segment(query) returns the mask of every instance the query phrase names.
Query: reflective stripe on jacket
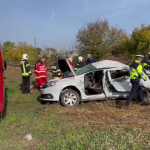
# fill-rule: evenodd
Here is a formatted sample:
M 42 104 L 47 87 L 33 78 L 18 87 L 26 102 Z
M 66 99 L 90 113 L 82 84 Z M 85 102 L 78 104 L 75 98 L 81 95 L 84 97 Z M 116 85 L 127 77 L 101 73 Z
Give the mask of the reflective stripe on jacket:
M 62 76 L 61 73 L 61 72 L 56 62 L 55 62 L 52 67 L 53 78 L 60 78 Z
M 141 79 L 146 80 L 146 78 L 143 74 L 143 68 L 141 64 L 138 60 L 134 60 L 136 61 L 132 63 L 130 67 L 130 79 L 136 79 L 143 78 Z
M 34 72 L 38 79 L 39 78 L 46 78 L 46 74 L 45 67 L 41 64 L 39 65 L 37 65 L 35 72 Z
M 20 63 L 21 70 L 22 76 L 26 77 L 31 75 L 30 65 L 29 64 L 27 60 L 22 60 Z

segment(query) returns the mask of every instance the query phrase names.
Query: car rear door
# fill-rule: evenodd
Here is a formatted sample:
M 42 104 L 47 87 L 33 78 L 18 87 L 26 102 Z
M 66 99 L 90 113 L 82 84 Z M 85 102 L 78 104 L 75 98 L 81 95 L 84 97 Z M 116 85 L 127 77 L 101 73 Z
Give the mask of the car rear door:
M 3 65 L 2 52 L 0 48 L 0 113 L 4 112 L 3 111 L 4 97 L 4 70 Z
M 113 81 L 110 74 L 110 71 L 107 71 L 108 81 L 109 79 L 110 84 L 114 87 L 116 91 L 121 92 L 130 92 L 132 87 L 131 83 L 130 82 L 130 77 L 126 78 L 124 81 L 120 81 L 116 82 L 118 81 Z

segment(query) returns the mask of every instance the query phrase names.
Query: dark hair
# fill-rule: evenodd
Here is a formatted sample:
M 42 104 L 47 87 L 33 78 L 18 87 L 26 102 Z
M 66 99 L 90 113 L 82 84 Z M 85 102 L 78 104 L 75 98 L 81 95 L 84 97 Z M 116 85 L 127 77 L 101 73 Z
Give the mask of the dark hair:
M 41 63 L 41 60 L 38 59 L 36 63 L 36 64 Z

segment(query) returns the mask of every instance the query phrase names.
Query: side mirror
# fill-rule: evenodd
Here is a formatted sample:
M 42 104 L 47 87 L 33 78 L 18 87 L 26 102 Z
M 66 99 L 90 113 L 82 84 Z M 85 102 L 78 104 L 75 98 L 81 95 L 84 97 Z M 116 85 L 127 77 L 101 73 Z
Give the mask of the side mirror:
M 6 71 L 7 68 L 7 64 L 5 60 L 4 62 L 4 68 Z

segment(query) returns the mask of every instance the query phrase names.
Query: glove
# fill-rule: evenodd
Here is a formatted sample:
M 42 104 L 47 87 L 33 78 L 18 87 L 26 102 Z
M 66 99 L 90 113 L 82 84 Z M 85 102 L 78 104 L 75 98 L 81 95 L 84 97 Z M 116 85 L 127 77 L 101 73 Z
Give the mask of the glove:
M 147 81 L 147 78 L 145 78 L 144 81 Z

